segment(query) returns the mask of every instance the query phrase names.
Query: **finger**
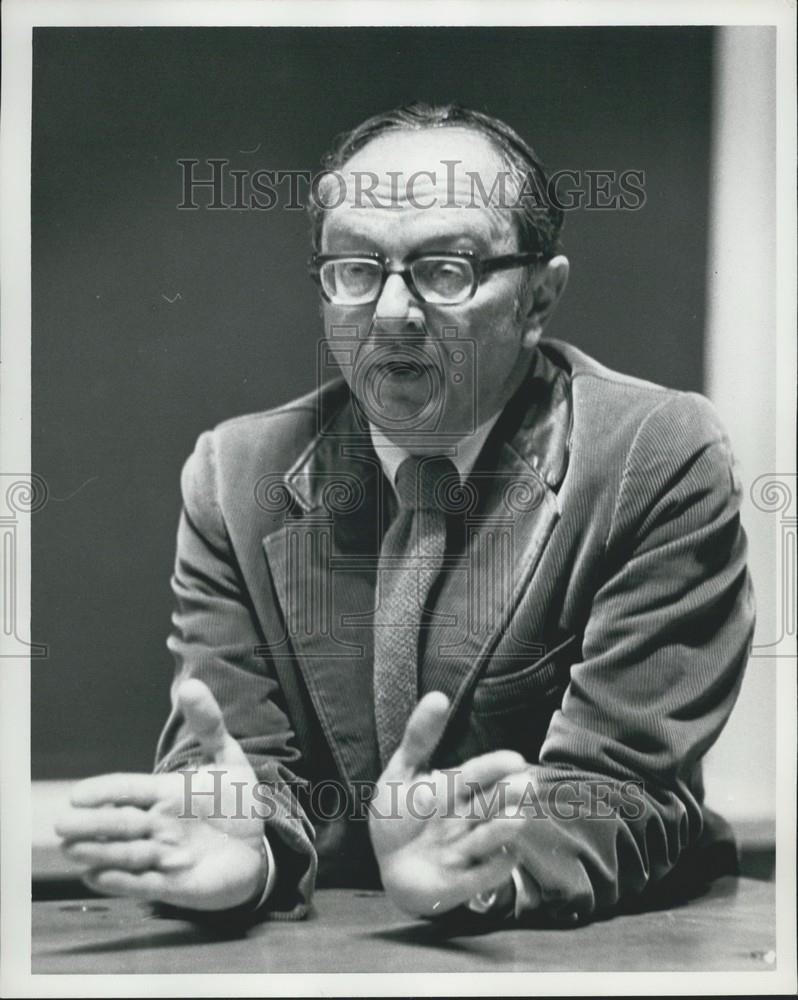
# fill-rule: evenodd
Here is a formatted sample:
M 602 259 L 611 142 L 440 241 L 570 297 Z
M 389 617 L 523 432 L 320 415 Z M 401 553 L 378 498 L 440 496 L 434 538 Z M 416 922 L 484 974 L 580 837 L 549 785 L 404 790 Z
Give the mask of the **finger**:
M 433 752 L 443 734 L 449 711 L 449 699 L 441 692 L 430 692 L 423 697 L 416 706 L 407 722 L 402 740 L 386 769 L 390 773 L 416 771 L 424 766 Z
M 76 807 L 95 807 L 103 805 L 131 805 L 147 808 L 157 801 L 161 784 L 158 779 L 163 776 L 142 774 L 118 773 L 102 775 L 85 779 L 74 786 L 70 798 L 71 804 Z
M 475 827 L 464 837 L 457 842 L 456 850 L 461 853 L 465 864 L 481 863 L 499 854 L 505 854 L 512 864 L 518 859 L 514 846 L 515 837 L 526 821 L 523 816 L 495 818 Z
M 497 889 L 510 879 L 515 863 L 510 854 L 499 853 L 487 860 L 471 867 L 454 876 L 458 895 L 463 903 L 479 894 Z
M 102 807 L 95 809 L 80 808 L 71 810 L 59 819 L 55 825 L 55 832 L 66 841 L 104 838 L 115 840 L 131 840 L 148 837 L 154 831 L 156 820 L 154 815 L 132 806 Z
M 505 815 L 513 816 L 525 810 L 540 808 L 533 769 L 528 765 L 526 769 L 509 776 L 503 784 L 502 808 Z
M 180 706 L 189 727 L 199 742 L 204 753 L 214 762 L 238 766 L 246 763 L 246 758 L 237 742 L 231 737 L 226 728 L 222 712 L 216 700 L 208 687 L 198 679 L 191 679 L 184 682 L 180 687 L 177 694 Z
M 120 870 L 109 869 L 105 870 L 92 870 L 82 877 L 89 887 L 105 894 L 123 896 L 150 901 L 155 901 L 161 899 L 167 891 L 166 878 L 161 874 L 154 871 L 136 873 Z
M 154 840 L 135 840 L 104 843 L 96 841 L 77 841 L 66 844 L 62 850 L 70 859 L 86 865 L 91 869 L 119 869 L 136 872 L 160 868 L 165 847 Z
M 456 779 L 453 790 L 456 798 L 462 800 L 469 800 L 477 789 L 486 789 L 526 767 L 526 761 L 520 753 L 508 750 L 499 750 L 473 758 L 465 762 L 456 773 Z

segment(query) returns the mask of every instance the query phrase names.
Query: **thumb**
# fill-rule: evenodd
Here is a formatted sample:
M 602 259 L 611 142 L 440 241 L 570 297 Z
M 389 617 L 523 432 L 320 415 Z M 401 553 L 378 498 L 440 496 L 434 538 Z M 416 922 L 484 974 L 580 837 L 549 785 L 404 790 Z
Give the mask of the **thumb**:
M 221 709 L 209 688 L 202 682 L 196 679 L 189 679 L 181 685 L 177 693 L 178 702 L 190 730 L 199 742 L 204 755 L 214 763 L 221 763 L 238 766 L 246 762 L 246 758 L 238 743 L 227 731 Z
M 402 741 L 389 762 L 386 771 L 390 773 L 401 772 L 414 772 L 425 767 L 443 734 L 448 717 L 450 704 L 448 698 L 442 692 L 434 691 L 427 694 L 418 702 L 406 725 Z

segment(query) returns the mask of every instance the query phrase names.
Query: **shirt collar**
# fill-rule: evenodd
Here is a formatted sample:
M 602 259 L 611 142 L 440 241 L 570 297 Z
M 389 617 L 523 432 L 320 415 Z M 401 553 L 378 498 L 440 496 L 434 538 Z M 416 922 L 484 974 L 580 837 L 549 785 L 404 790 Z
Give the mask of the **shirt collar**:
M 453 445 L 447 446 L 447 451 L 451 448 L 455 449 L 454 453 L 449 455 L 457 470 L 462 481 L 465 481 L 473 468 L 487 438 L 500 415 L 500 411 Z M 381 429 L 369 422 L 369 428 L 374 449 L 380 461 L 384 474 L 395 489 L 396 475 L 401 464 L 410 454 L 405 448 L 392 442 Z

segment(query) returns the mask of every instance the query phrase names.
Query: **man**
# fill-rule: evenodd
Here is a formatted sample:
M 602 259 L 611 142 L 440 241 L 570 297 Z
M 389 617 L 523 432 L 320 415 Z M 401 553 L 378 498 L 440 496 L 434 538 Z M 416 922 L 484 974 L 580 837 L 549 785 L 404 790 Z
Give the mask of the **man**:
M 159 743 L 156 775 L 107 775 L 78 784 L 60 832 L 94 888 L 204 911 L 297 917 L 307 912 L 315 885 L 380 885 L 413 916 L 436 917 L 469 909 L 494 917 L 574 922 L 648 894 L 658 883 L 706 869 L 719 824 L 702 803 L 701 758 L 717 737 L 736 699 L 751 639 L 753 608 L 739 517 L 740 492 L 727 440 L 707 400 L 613 373 L 572 347 L 540 336 L 566 284 L 569 262 L 557 251 L 562 212 L 526 192 L 545 190 L 545 175 L 533 152 L 507 125 L 475 111 L 414 105 L 371 118 L 337 143 L 312 207 L 315 249 L 311 270 L 320 287 L 325 328 L 319 371 L 334 359 L 343 374 L 294 404 L 226 422 L 201 436 L 182 476 L 184 502 L 173 585 L 177 603 L 169 645 L 177 663 L 172 714 Z M 320 794 L 333 790 L 347 802 L 343 810 Z

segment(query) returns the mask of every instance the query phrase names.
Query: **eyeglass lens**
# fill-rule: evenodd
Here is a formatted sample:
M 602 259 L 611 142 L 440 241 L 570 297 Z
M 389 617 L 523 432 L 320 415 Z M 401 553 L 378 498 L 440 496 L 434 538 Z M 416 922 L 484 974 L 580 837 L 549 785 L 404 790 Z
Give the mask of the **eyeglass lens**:
M 452 304 L 468 298 L 472 288 L 474 276 L 471 264 L 467 259 L 457 257 L 431 256 L 414 261 L 409 268 L 413 283 L 420 296 L 426 301 Z M 366 303 L 377 299 L 381 289 L 383 273 L 382 265 L 375 260 L 353 258 L 326 262 L 320 267 L 320 278 L 326 294 L 336 303 L 353 305 Z

